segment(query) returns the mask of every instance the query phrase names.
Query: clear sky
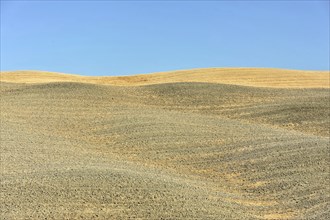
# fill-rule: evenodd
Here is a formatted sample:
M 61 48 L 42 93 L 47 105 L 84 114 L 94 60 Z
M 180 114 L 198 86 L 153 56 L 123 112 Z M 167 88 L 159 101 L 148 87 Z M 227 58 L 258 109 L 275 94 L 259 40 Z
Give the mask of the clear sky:
M 91 75 L 125 75 L 182 69 L 213 67 L 268 67 L 313 70 L 329 70 L 329 1 L 137 1 L 51 1 L 1 1 L 1 70 L 42 70 Z

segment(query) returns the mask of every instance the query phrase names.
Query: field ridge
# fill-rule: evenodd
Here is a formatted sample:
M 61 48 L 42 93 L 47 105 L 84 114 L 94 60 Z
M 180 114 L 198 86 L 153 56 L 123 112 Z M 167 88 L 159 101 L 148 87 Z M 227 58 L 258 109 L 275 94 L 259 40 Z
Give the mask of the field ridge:
M 205 68 L 203 69 L 181 70 L 177 71 L 153 73 L 151 74 L 141 74 L 129 76 L 85 76 L 42 71 L 5 71 L 1 72 L 0 79 L 2 82 L 25 83 L 69 82 L 76 82 L 125 86 L 134 86 L 156 84 L 180 82 L 199 82 L 216 83 L 242 85 L 250 86 L 263 87 L 288 88 L 329 88 L 330 82 L 329 71 L 314 71 L 292 70 L 283 69 L 261 68 Z

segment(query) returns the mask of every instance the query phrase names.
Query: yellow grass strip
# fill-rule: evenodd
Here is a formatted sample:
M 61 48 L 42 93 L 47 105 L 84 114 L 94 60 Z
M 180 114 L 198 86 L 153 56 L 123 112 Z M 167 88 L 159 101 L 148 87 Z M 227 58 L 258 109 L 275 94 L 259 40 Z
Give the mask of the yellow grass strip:
M 11 71 L 1 72 L 0 77 L 0 81 L 4 82 L 21 83 L 38 83 L 61 82 L 71 82 L 90 83 L 107 85 L 132 86 L 179 82 L 197 82 L 220 83 L 259 87 L 288 88 L 330 88 L 330 75 L 329 71 L 313 71 L 291 70 L 281 69 L 259 68 L 206 68 L 204 69 L 200 69 L 184 70 L 168 72 L 163 72 L 148 74 L 143 74 L 128 76 L 108 76 L 100 77 L 84 76 L 69 74 L 64 74 L 51 72 L 33 71 Z

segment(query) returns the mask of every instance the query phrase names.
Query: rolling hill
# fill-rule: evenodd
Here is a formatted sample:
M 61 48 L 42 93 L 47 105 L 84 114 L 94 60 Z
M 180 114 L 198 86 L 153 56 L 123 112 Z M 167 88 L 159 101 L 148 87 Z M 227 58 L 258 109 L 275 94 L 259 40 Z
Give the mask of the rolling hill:
M 142 74 L 130 76 L 95 77 L 40 71 L 11 71 L 1 72 L 1 81 L 5 82 L 24 83 L 38 83 L 61 82 L 74 82 L 100 84 L 109 85 L 132 86 L 169 83 L 184 82 L 202 82 L 228 84 L 263 87 L 294 88 L 329 88 L 330 79 L 329 78 L 329 71 L 309 71 L 291 70 L 262 68 L 207 68 L 203 69 L 183 70 L 178 71 L 164 72 L 149 74 Z
M 1 219 L 194 219 L 330 219 L 329 201 L 330 191 L 329 123 L 330 113 L 329 72 L 282 70 L 277 69 L 211 68 L 120 77 L 94 77 L 34 71 L 1 72 Z

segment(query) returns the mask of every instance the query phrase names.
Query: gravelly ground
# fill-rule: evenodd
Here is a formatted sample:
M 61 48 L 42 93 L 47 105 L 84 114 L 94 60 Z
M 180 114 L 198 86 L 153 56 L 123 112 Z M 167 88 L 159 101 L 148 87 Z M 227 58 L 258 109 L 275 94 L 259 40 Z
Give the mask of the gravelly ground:
M 305 219 L 330 219 L 329 206 L 329 89 L 270 89 L 203 83 L 177 83 L 136 87 L 119 87 L 72 83 L 56 83 L 32 85 L 1 83 L 1 219 L 129 219 L 286 219 L 290 218 Z

